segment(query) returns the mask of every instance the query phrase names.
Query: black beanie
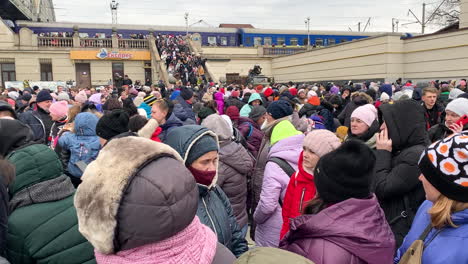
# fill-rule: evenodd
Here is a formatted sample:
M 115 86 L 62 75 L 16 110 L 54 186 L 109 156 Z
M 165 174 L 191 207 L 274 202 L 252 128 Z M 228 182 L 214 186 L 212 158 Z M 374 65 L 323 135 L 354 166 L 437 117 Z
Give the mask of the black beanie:
M 96 129 L 96 134 L 100 137 L 104 139 L 109 140 L 114 137 L 125 132 L 129 131 L 128 123 L 129 125 L 129 116 L 127 112 L 121 109 L 117 109 L 112 111 L 112 112 L 101 117 L 97 124 Z
M 17 119 L 17 115 L 13 108 L 12 108 L 10 104 L 4 101 L 0 101 L 0 112 L 2 111 L 6 111 L 10 112 L 14 119 Z
M 363 143 L 352 140 L 344 143 L 338 148 L 322 157 L 317 164 L 314 174 L 314 180 L 319 197 L 326 203 L 338 203 L 351 198 L 362 199 L 369 198 L 371 194 L 370 187 L 374 170 L 376 159 L 372 150 Z
M 211 151 L 218 151 L 218 144 L 215 138 L 211 135 L 206 134 L 199 139 L 195 142 L 193 144 L 189 151 L 186 162 L 187 167 L 188 166 L 192 164 L 192 163 L 205 154 Z
M 272 102 L 269 106 L 268 105 L 267 112 L 276 120 L 293 114 L 293 109 L 291 105 L 288 101 L 284 100 L 280 100 Z
M 180 96 L 185 100 L 189 100 L 190 99 L 193 97 L 193 91 L 188 88 L 184 87 L 185 88 L 182 88 L 180 92 Z
M 53 99 L 49 91 L 50 90 L 43 89 L 37 94 L 36 101 L 38 103 L 46 101 L 52 101 Z

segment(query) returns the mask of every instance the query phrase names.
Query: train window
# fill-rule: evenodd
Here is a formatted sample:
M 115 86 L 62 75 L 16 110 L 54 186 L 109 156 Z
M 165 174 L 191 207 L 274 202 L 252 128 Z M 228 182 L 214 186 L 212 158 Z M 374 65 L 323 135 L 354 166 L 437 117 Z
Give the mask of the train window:
M 265 37 L 264 40 L 264 45 L 266 45 L 271 46 L 272 44 L 272 38 L 270 37 Z
M 208 44 L 211 45 L 215 46 L 217 44 L 216 40 L 216 36 L 208 36 Z
M 303 39 L 303 44 L 304 46 L 308 46 L 308 38 L 304 38 L 306 39 Z
M 262 37 L 254 37 L 254 46 L 261 46 L 262 44 Z
M 220 41 L 222 46 L 227 46 L 228 44 L 227 37 L 220 37 Z
M 245 45 L 247 46 L 251 46 L 252 44 L 252 38 L 250 37 L 246 37 L 245 40 Z
M 345 39 L 340 39 L 340 43 L 343 43 L 348 41 Z
M 290 41 L 290 45 L 293 46 L 297 46 L 298 44 L 298 39 L 296 38 L 291 38 Z
M 335 45 L 335 39 L 328 39 L 328 45 Z
M 315 41 L 316 46 L 323 46 L 324 44 L 324 40 L 320 38 L 317 38 Z
M 277 40 L 277 44 L 280 45 L 284 45 L 285 43 L 285 38 L 283 37 L 278 37 Z
M 230 46 L 236 46 L 236 37 L 232 36 L 230 38 Z

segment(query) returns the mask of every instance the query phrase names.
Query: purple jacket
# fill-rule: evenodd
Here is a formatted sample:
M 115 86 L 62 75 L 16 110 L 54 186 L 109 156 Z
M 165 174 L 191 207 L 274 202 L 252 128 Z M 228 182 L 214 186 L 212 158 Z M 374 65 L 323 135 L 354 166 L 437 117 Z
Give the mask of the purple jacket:
M 287 186 L 290 180 L 290 175 L 288 175 L 274 162 L 267 162 L 265 169 L 260 199 L 254 214 L 254 220 L 257 225 L 255 233 L 255 241 L 257 246 L 268 247 L 278 247 L 279 243 L 280 233 L 282 225 L 282 209 L 279 203 L 279 198 L 283 200 L 286 192 Z M 278 157 L 285 160 L 297 171 L 299 156 L 303 147 L 304 134 L 301 134 L 281 140 L 271 147 L 269 154 L 269 158 L 274 157 Z
M 316 264 L 327 263 L 340 263 L 359 264 L 363 263 L 376 264 L 380 264 L 393 263 L 393 257 L 395 250 L 395 243 L 394 236 L 387 222 L 383 211 L 379 205 L 377 199 L 374 195 L 371 199 L 349 199 L 337 204 L 331 206 L 314 215 L 305 215 L 297 217 L 291 221 L 290 231 L 283 239 L 280 244 L 281 248 L 301 255 L 311 260 Z
M 254 157 L 256 157 L 260 148 L 264 135 L 260 128 L 254 121 L 249 118 L 245 117 L 240 117 L 238 121 L 238 125 L 237 128 L 246 140 L 248 146 L 248 150 L 251 152 Z
M 218 92 L 214 94 L 214 98 L 217 104 L 217 108 L 219 115 L 223 115 L 224 113 L 224 94 L 220 92 Z

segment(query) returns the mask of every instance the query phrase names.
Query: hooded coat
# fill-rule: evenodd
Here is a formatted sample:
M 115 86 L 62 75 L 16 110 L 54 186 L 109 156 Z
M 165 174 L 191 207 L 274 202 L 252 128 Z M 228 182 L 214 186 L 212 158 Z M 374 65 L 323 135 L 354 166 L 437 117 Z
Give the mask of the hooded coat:
M 424 191 L 419 180 L 420 172 L 418 162 L 421 154 L 426 147 L 428 140 L 427 133 L 425 127 L 424 111 L 419 104 L 411 100 L 404 100 L 391 104 L 386 104 L 380 107 L 380 113 L 387 125 L 389 136 L 392 141 L 392 152 L 384 150 L 376 150 L 376 157 L 375 175 L 373 183 L 373 188 L 389 223 L 395 235 L 397 246 L 400 246 L 410 227 L 417 209 L 425 199 Z M 402 215 L 407 215 L 407 217 L 402 217 Z
M 175 100 L 181 105 L 180 111 L 178 111 L 176 115 L 182 122 L 186 121 L 186 119 L 190 119 L 194 122 L 196 122 L 196 119 L 195 114 L 192 109 L 192 105 L 190 104 L 179 95 L 178 95 Z
M 74 133 L 69 132 L 64 134 L 59 140 L 59 145 L 65 150 L 70 152 L 70 158 L 68 162 L 68 172 L 75 177 L 80 178 L 83 172 L 81 170 L 76 164 L 77 162 L 82 161 L 86 164 L 88 164 L 96 158 L 101 147 L 99 138 L 96 134 L 96 127 L 98 119 L 93 113 L 81 113 L 76 116 L 74 124 Z
M 229 249 L 235 256 L 239 256 L 248 250 L 247 242 L 242 235 L 241 230 L 233 213 L 232 207 L 227 196 L 217 184 L 218 178 L 218 173 L 214 178 L 209 187 L 198 183 L 199 197 L 197 215 L 202 223 L 211 228 L 217 235 L 218 241 Z M 181 156 L 186 163 L 191 148 L 195 142 L 205 135 L 209 135 L 217 138 L 216 134 L 203 127 L 194 125 L 189 125 L 173 130 L 168 136 L 165 143 L 175 149 Z
M 248 104 L 244 105 L 240 111 L 240 116 L 244 117 L 248 117 L 253 107 L 251 104 L 252 102 L 256 100 L 260 100 L 261 103 L 259 104 L 263 104 L 262 98 L 261 98 L 260 94 L 256 93 L 254 93 L 249 97 Z
M 448 227 L 443 228 L 441 232 L 436 235 L 437 230 L 433 228 L 424 241 L 425 247 L 422 256 L 422 263 L 427 264 L 460 263 L 468 263 L 468 251 L 465 249 L 468 242 L 468 209 L 463 210 L 452 214 L 452 222 L 459 227 L 456 228 Z M 418 211 L 411 228 L 402 245 L 397 251 L 394 263 L 398 263 L 412 243 L 419 238 L 431 221 L 428 212 L 434 203 L 426 200 L 421 206 Z
M 69 178 L 63 174 L 62 165 L 55 152 L 43 144 L 33 144 L 13 151 L 6 158 L 16 166 L 16 179 L 10 184 L 9 193 L 11 197 L 10 204 L 10 214 L 8 222 L 7 249 L 7 258 L 12 263 L 71 263 L 95 263 L 93 247 L 78 231 L 78 221 L 73 201 L 75 190 Z
M 19 120 L 30 127 L 33 132 L 34 137 L 34 141 L 40 141 L 44 143 L 48 143 L 48 137 L 50 133 L 53 122 L 49 114 L 43 110 L 37 105 L 37 110 L 30 110 L 21 114 L 19 117 Z
M 174 114 L 173 112 L 163 125 L 159 126 L 163 129 L 162 130 L 158 137 L 159 137 L 162 142 L 165 142 L 167 136 L 172 130 L 176 128 L 184 125 L 182 121 Z
M 229 199 L 238 223 L 241 228 L 247 225 L 247 213 L 246 209 L 247 191 L 247 175 L 252 171 L 254 162 L 253 158 L 241 144 L 232 141 L 233 135 L 232 129 L 226 121 L 220 115 L 211 115 L 203 121 L 202 125 L 216 133 L 220 142 L 218 172 L 218 179 L 217 184 L 222 189 Z
M 352 198 L 331 206 L 323 210 L 316 214 L 299 216 L 291 221 L 291 227 L 290 231 L 283 239 L 280 244 L 280 248 L 299 254 L 318 264 L 326 263 L 373 264 L 383 264 L 392 263 L 395 247 L 395 242 L 393 238 L 392 233 L 387 223 L 383 212 L 375 196 L 368 199 L 356 199 Z
M 260 148 L 264 135 L 257 123 L 252 120 L 252 119 L 244 117 L 240 117 L 238 121 L 238 125 L 237 128 L 242 135 L 245 139 L 247 144 L 248 149 L 252 154 L 255 158 L 256 157 Z
M 216 92 L 214 95 L 214 98 L 217 104 L 217 109 L 219 114 L 222 115 L 224 114 L 224 94 L 220 92 Z
M 5 157 L 9 153 L 14 150 L 21 147 L 30 142 L 34 140 L 34 135 L 29 127 L 18 120 L 0 119 L 0 156 Z M 12 133 L 13 130 L 16 133 Z
M 253 216 L 256 223 L 255 237 L 255 241 L 257 245 L 261 246 L 278 247 L 280 236 L 280 231 L 283 223 L 282 218 L 282 208 L 278 200 L 284 201 L 284 198 L 288 184 L 292 175 L 288 175 L 275 163 L 270 161 L 266 163 L 260 197 L 259 201 Z M 290 136 L 278 141 L 272 146 L 268 155 L 268 159 L 275 157 L 281 158 L 287 161 L 297 171 L 299 157 L 303 146 L 304 134 Z M 279 123 L 274 129 L 281 129 L 283 123 Z M 272 137 L 272 142 L 276 141 Z
M 179 154 L 169 146 L 142 138 L 129 136 L 112 140 L 104 147 L 96 161 L 91 163 L 82 177 L 83 181 L 78 189 L 75 200 L 80 226 L 80 231 L 95 246 L 97 259 L 102 263 L 165 263 L 173 262 L 179 260 L 184 263 L 214 263 L 206 259 L 221 254 L 223 247 L 217 244 L 215 235 L 209 228 L 204 229 L 195 215 L 198 201 L 198 189 L 190 173 L 183 165 Z M 158 176 L 171 174 L 175 177 L 160 177 Z M 109 162 L 115 165 L 111 167 L 104 165 Z M 107 208 L 106 213 L 102 213 L 103 208 Z M 196 238 L 202 238 L 199 242 Z

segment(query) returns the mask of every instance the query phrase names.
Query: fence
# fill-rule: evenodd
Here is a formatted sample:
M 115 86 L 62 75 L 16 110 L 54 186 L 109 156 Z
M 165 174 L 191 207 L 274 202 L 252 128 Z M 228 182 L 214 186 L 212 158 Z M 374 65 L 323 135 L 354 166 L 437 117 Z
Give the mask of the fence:
M 148 40 L 142 39 L 119 39 L 119 48 L 130 49 L 147 49 L 149 48 L 148 44 Z
M 101 48 L 112 48 L 112 39 L 80 39 L 80 47 L 84 47 Z
M 290 55 L 306 51 L 308 49 L 306 48 L 264 48 L 264 55 Z
M 51 37 L 38 37 L 38 46 L 47 47 L 73 47 L 73 38 L 69 38 Z

